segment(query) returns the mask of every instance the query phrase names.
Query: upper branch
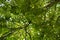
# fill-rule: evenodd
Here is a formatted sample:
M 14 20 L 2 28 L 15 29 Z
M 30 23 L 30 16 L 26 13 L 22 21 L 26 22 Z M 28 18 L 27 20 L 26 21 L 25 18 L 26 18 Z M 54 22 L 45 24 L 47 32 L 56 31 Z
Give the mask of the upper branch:
M 51 0 L 44 8 L 48 9 L 59 2 L 60 2 L 60 0 Z

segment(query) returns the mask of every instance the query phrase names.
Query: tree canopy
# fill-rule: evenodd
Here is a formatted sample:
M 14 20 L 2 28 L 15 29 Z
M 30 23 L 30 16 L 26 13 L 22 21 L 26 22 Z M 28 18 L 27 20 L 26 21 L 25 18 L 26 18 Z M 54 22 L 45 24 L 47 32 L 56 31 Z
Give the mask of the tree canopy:
M 0 40 L 60 40 L 60 0 L 0 0 Z

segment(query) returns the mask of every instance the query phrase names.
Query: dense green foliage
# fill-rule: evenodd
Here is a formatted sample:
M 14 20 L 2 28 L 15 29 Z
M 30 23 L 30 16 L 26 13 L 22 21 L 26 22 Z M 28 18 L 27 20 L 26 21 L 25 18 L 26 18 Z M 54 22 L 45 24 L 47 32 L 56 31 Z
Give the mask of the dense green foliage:
M 11 1 L 7 0 L 0 0 L 0 40 L 60 40 L 60 0 L 9 0 Z

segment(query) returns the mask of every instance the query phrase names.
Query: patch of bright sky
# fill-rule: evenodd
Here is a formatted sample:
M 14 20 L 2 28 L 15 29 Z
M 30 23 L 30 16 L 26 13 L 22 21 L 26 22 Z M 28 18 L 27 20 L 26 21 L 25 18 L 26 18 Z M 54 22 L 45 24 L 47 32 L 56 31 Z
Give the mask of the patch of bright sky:
M 0 3 L 0 7 L 4 6 L 3 2 L 1 5 Z
M 60 7 L 60 3 L 59 5 L 58 3 L 56 7 Z
M 2 7 L 6 5 L 2 3 L 1 5 L 0 3 L 0 7 Z M 6 2 L 10 3 L 12 1 L 10 0 L 6 0 Z
M 12 0 L 7 0 L 5 1 L 10 3 L 11 1 Z

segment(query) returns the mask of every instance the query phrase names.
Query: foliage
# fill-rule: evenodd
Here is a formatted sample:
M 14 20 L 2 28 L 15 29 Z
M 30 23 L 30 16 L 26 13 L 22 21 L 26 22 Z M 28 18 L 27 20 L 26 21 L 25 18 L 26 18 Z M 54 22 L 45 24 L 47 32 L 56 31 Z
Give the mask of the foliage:
M 60 31 L 59 33 L 60 27 L 60 0 L 0 0 L 0 40 L 60 40 Z

